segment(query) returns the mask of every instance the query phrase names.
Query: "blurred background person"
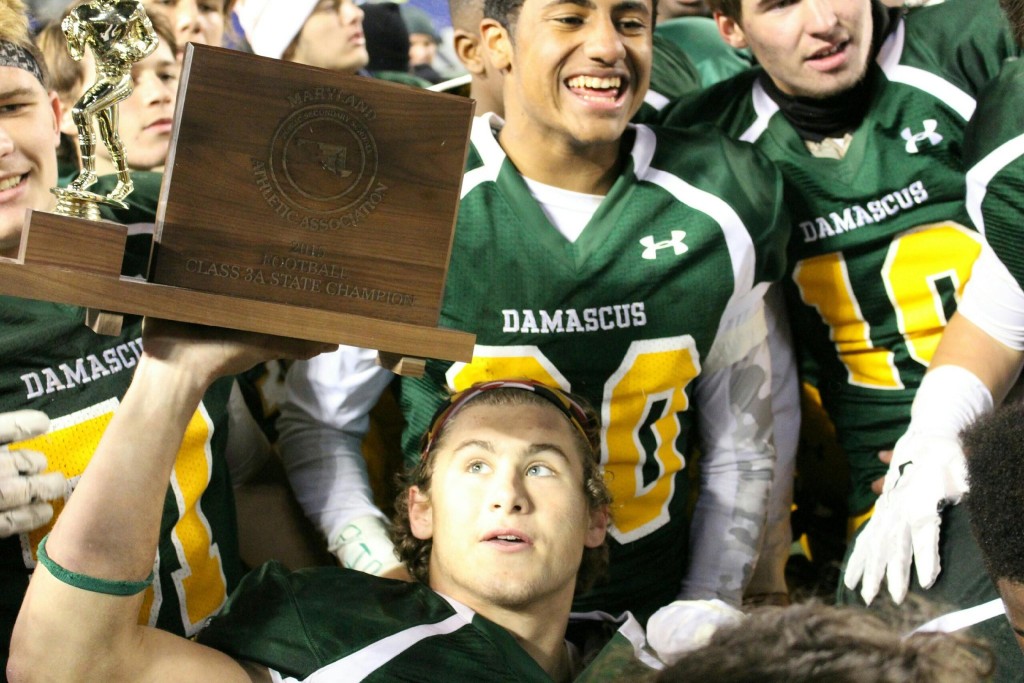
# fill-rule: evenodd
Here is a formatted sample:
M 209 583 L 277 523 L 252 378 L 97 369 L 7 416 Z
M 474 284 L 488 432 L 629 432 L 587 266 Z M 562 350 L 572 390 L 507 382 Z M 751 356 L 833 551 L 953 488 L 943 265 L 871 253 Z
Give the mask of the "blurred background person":
M 409 62 L 412 73 L 432 84 L 441 83 L 446 78 L 434 67 L 438 56 L 438 48 L 441 42 L 441 37 L 430 16 L 423 10 L 410 3 L 406 2 L 399 5 L 400 13 L 409 33 Z
M 246 40 L 255 54 L 353 74 L 361 72 L 367 65 L 369 60 L 363 28 L 364 11 L 351 0 L 242 0 L 235 6 L 235 13 Z
M 225 29 L 234 0 L 144 0 L 144 5 L 151 19 L 161 17 L 172 27 L 177 48 L 177 55 L 180 59 L 188 42 L 207 45 L 222 46 L 224 39 Z

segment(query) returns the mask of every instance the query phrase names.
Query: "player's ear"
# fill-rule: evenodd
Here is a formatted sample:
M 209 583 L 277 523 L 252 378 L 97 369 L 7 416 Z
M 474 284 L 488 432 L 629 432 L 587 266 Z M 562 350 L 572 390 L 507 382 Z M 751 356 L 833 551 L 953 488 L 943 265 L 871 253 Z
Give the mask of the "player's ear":
M 50 107 L 53 115 L 53 122 L 55 147 L 59 146 L 60 142 L 60 135 L 63 129 L 65 117 L 70 121 L 70 115 L 65 116 L 62 111 L 62 106 L 59 98 L 55 90 L 48 93 Z M 74 134 L 77 135 L 77 127 L 75 127 Z
M 749 47 L 743 30 L 738 20 L 732 18 L 725 15 L 720 12 L 714 12 L 713 17 L 721 36 L 732 48 L 741 49 Z
M 590 548 L 595 548 L 604 543 L 610 519 L 610 515 L 608 506 L 601 506 L 596 509 L 590 511 L 590 519 L 587 532 L 585 539 L 585 547 Z
M 454 50 L 459 60 L 470 74 L 477 76 L 484 74 L 484 65 L 482 60 L 480 39 L 471 33 L 461 29 L 455 29 L 453 35 L 453 40 Z
M 481 40 L 483 48 L 487 53 L 492 64 L 500 71 L 506 71 L 510 68 L 512 59 L 512 42 L 507 29 L 496 20 L 485 17 L 481 22 L 480 26 Z
M 432 507 L 429 496 L 425 494 L 416 486 L 410 486 L 407 492 L 407 498 L 410 527 L 413 534 L 417 539 L 426 540 L 432 538 Z

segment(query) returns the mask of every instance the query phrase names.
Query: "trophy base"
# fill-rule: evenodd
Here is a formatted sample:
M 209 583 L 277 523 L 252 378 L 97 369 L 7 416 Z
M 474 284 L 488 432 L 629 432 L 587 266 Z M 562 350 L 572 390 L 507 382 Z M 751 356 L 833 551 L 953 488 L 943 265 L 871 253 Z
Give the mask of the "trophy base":
M 128 205 L 121 201 L 102 195 L 91 192 L 69 188 L 51 188 L 51 192 L 58 198 L 55 213 L 59 215 L 94 221 L 101 221 L 100 205 L 105 205 L 114 208 L 127 209 Z
M 376 349 L 380 354 L 379 364 L 399 374 L 416 377 L 424 371 L 426 357 L 470 363 L 473 356 L 475 336 L 464 332 L 393 320 L 374 319 L 348 313 L 240 297 L 159 284 L 120 275 L 127 229 L 117 223 L 103 222 L 98 223 L 29 210 L 27 214 L 18 259 L 0 258 L 0 294 L 80 306 L 90 310 L 86 321 L 96 332 L 116 334 L 123 315 L 142 315 L 204 325 Z

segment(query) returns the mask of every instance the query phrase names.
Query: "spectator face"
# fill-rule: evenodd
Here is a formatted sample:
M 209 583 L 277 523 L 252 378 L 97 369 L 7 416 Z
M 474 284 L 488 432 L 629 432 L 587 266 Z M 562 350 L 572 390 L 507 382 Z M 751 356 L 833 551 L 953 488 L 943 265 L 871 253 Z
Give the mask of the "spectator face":
M 55 198 L 49 191 L 57 182 L 56 148 L 59 142 L 58 122 L 60 117 L 60 108 L 56 94 L 48 93 L 32 74 L 22 68 L 2 66 L 0 70 L 0 253 L 16 249 L 19 243 L 26 209 L 51 210 L 55 205 Z
M 520 610 L 553 599 L 570 604 L 584 547 L 597 547 L 605 540 L 605 511 L 591 513 L 583 489 L 583 466 L 573 427 L 556 408 L 538 405 L 509 406 L 467 406 L 455 417 L 438 449 L 430 456 L 436 458 L 429 497 L 413 489 L 410 494 L 410 518 L 413 532 L 419 539 L 433 538 L 430 568 L 431 587 L 476 609 L 496 606 Z
M 131 96 L 119 104 L 119 132 L 126 149 L 129 167 L 135 170 L 160 170 L 165 163 L 170 143 L 176 94 L 180 73 L 179 65 L 169 47 L 161 43 L 154 53 L 133 65 L 132 74 L 135 86 Z M 97 152 L 100 172 L 114 172 L 114 166 L 105 145 L 97 145 Z
M 736 20 L 720 15 L 716 17 L 721 34 L 734 48 L 750 47 L 757 59 L 781 91 L 791 95 L 822 98 L 840 93 L 854 86 L 865 74 L 871 46 L 872 26 L 869 0 L 742 0 L 742 19 Z
M 364 68 L 369 61 L 362 24 L 363 12 L 352 0 L 321 0 L 309 17 L 298 35 L 291 61 L 323 68 L 352 73 Z
M 649 0 L 595 0 L 591 2 L 526 0 L 519 12 L 511 35 L 495 21 L 488 19 L 481 24 L 483 40 L 495 66 L 504 71 L 504 107 L 507 124 L 517 123 L 517 130 L 529 130 L 535 139 L 533 147 L 545 153 L 551 146 L 578 148 L 596 145 L 617 149 L 626 125 L 641 105 L 649 84 L 653 17 Z
M 410 41 L 409 58 L 410 66 L 415 66 L 424 64 L 431 65 L 437 53 L 437 47 L 431 36 L 420 33 L 413 33 L 409 35 Z
M 187 42 L 206 45 L 221 46 L 225 25 L 224 0 L 144 0 L 147 12 L 164 16 L 170 26 L 174 29 L 180 57 L 183 53 Z

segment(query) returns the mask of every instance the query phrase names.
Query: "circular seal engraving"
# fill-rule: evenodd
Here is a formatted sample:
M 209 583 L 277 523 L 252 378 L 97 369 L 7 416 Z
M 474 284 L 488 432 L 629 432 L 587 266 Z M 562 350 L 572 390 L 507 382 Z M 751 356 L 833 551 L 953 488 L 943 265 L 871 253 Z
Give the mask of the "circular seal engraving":
M 378 156 L 376 142 L 359 114 L 334 104 L 319 103 L 295 110 L 281 122 L 272 141 L 269 167 L 270 177 L 278 193 L 297 210 L 311 214 L 330 215 L 345 212 L 360 203 L 372 189 L 378 172 Z

